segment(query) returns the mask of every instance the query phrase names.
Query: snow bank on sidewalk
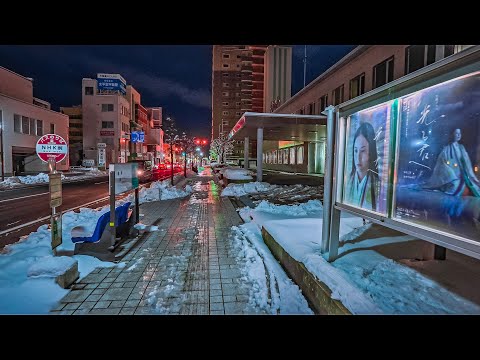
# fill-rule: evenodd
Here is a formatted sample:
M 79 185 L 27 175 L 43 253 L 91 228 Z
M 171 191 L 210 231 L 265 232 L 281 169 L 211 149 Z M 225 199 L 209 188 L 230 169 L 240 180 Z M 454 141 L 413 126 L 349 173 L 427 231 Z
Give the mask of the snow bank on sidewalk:
M 277 187 L 277 185 L 271 185 L 265 182 L 249 182 L 251 183 L 237 184 L 230 184 L 222 191 L 221 196 L 234 196 L 238 197 L 243 196 L 247 194 L 254 193 L 258 193 L 271 191 Z

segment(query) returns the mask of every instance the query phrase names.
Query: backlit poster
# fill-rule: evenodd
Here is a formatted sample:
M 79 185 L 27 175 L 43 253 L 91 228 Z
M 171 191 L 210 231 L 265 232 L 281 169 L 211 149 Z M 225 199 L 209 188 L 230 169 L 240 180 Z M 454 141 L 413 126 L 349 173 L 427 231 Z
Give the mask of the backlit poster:
M 480 241 L 480 88 L 480 73 L 474 73 L 419 91 L 402 98 L 400 103 L 399 126 L 394 215 L 398 218 L 420 224 L 471 239 Z
M 347 125 L 343 201 L 346 204 L 383 214 L 387 214 L 388 170 L 391 102 L 388 102 L 350 115 L 347 119 Z

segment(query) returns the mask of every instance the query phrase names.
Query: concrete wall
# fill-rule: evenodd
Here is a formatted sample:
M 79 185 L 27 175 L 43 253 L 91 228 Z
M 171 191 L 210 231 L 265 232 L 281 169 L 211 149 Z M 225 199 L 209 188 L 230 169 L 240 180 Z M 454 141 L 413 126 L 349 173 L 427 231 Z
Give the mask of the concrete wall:
M 32 81 L 3 67 L 0 67 L 0 94 L 4 94 L 4 95 L 24 101 L 24 102 L 33 103 L 33 85 Z
M 26 159 L 25 164 L 25 173 L 31 173 L 48 170 L 47 164 L 42 162 L 37 156 L 35 152 L 36 144 L 41 136 L 22 134 L 14 131 L 14 114 L 43 121 L 43 134 L 50 134 L 50 124 L 54 124 L 56 134 L 64 138 L 68 142 L 69 141 L 68 134 L 69 121 L 68 116 L 57 112 L 53 111 L 25 102 L 5 96 L 0 95 L 0 108 L 3 114 L 3 145 L 5 165 L 4 169 L 7 175 L 12 175 L 13 171 L 12 151 L 12 147 L 20 147 L 32 152 L 32 156 Z M 68 155 L 66 159 L 57 165 L 57 169 L 64 171 L 68 170 L 69 166 Z

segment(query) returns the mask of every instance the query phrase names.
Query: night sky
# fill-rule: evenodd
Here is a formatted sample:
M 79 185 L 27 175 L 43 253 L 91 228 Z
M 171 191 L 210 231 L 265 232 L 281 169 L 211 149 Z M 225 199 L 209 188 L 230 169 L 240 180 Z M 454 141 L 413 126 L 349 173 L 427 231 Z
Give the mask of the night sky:
M 163 115 L 175 118 L 179 127 L 194 136 L 209 137 L 211 124 L 211 93 L 212 47 L 205 45 L 136 45 L 130 46 L 108 45 L 83 46 L 77 45 L 36 45 L 32 46 L 20 45 L 0 46 L 0 65 L 24 76 L 34 78 L 34 96 L 52 103 L 52 109 L 58 111 L 60 106 L 81 105 L 81 79 L 85 77 L 96 78 L 96 73 L 120 73 L 142 96 L 142 105 L 148 107 L 159 106 L 163 107 Z M 351 45 L 307 45 L 307 84 L 340 59 L 355 47 Z M 302 89 L 304 80 L 303 69 L 304 45 L 293 46 L 292 95 Z

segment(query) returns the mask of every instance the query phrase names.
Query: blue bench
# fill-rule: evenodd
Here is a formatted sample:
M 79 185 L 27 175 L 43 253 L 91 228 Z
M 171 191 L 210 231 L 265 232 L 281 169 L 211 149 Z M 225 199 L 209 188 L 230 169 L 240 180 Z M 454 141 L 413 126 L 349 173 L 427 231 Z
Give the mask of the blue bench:
M 103 261 L 113 261 L 115 258 L 113 251 L 116 244 L 111 244 L 111 229 L 108 225 L 110 221 L 110 211 L 101 215 L 97 221 L 95 229 L 91 236 L 87 236 L 83 227 L 76 227 L 72 229 L 72 235 L 71 239 L 75 246 L 74 254 L 90 255 L 98 258 Z M 115 209 L 115 218 L 116 232 L 115 237 L 127 238 L 134 231 L 133 227 L 135 219 L 134 211 L 130 211 L 131 202 L 127 202 Z

